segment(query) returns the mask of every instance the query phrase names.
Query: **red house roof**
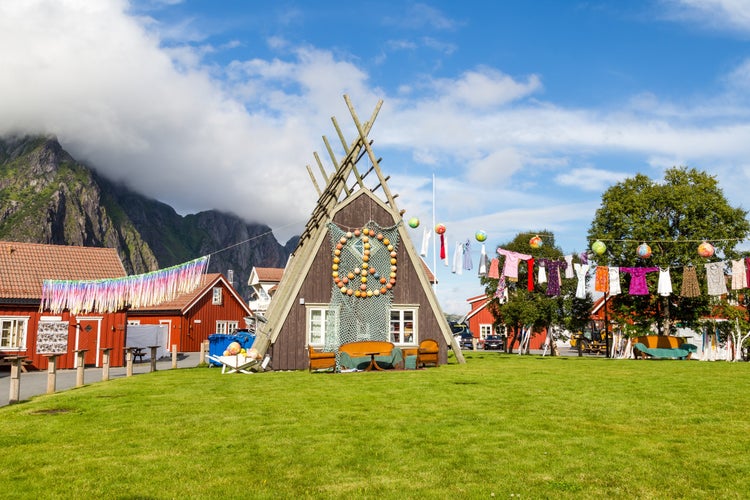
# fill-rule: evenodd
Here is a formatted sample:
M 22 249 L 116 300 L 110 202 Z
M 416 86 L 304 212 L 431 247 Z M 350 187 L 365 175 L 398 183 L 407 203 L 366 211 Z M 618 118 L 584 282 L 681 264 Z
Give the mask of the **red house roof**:
M 282 277 L 284 272 L 284 268 L 276 268 L 258 267 L 254 267 L 255 270 L 258 276 L 259 281 L 264 282 L 279 282 Z
M 126 273 L 116 250 L 112 248 L 89 247 L 54 245 L 1 241 L 0 246 L 0 298 L 11 299 L 41 299 L 44 280 L 89 280 L 125 277 Z
M 222 274 L 218 273 L 211 273 L 202 276 L 200 286 L 191 292 L 181 294 L 169 301 L 154 306 L 142 307 L 131 310 L 131 314 L 136 314 L 140 312 L 173 311 L 179 311 L 183 314 L 188 311 L 207 293 L 211 293 L 212 289 L 220 282 L 224 284 L 226 289 L 230 292 L 246 311 L 249 316 L 253 315 L 248 306 L 237 293 L 235 289 L 230 285 Z

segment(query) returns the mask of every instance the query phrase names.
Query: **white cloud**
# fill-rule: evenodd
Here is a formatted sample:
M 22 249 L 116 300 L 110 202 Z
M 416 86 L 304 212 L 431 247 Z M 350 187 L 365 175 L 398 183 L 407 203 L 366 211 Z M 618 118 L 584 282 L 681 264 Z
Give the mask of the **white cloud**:
M 663 0 L 668 9 L 668 15 L 674 19 L 692 22 L 700 26 L 707 26 L 717 29 L 732 29 L 750 35 L 750 4 L 745 0 Z
M 528 96 L 541 89 L 541 83 L 538 76 L 532 75 L 524 82 L 518 82 L 509 76 L 490 68 L 480 68 L 476 70 L 467 71 L 456 79 L 445 78 L 433 81 L 433 88 L 436 95 L 440 96 L 442 106 L 470 106 L 474 108 L 484 108 L 501 106 Z
M 725 76 L 731 93 L 693 102 L 675 103 L 653 94 L 640 94 L 616 111 L 568 108 L 539 100 L 543 89 L 540 75 L 514 77 L 492 67 L 474 67 L 452 77 L 402 82 L 395 97 L 377 86 L 358 63 L 313 46 L 299 46 L 283 38 L 267 39 L 277 58 L 248 57 L 218 69 L 202 59 L 212 47 L 165 46 L 150 21 L 128 15 L 126 2 L 79 2 L 72 0 L 5 0 L 0 7 L 0 94 L 14 98 L 0 100 L 0 133 L 19 131 L 56 133 L 70 153 L 148 195 L 169 203 L 183 212 L 216 208 L 282 229 L 276 235 L 283 239 L 299 231 L 317 199 L 304 167 L 314 165 L 313 150 L 329 163 L 320 135 L 327 135 L 338 153 L 342 150 L 329 118 L 335 115 L 348 140 L 355 136 L 342 95 L 348 93 L 365 122 L 380 97 L 386 100 L 372 134 L 377 154 L 385 157 L 384 169 L 391 174 L 410 213 L 425 213 L 429 199 L 429 185 L 419 181 L 429 171 L 438 175 L 442 217 L 472 234 L 478 221 L 460 222 L 485 214 L 539 227 L 567 227 L 557 215 L 566 195 L 591 193 L 623 178 L 622 168 L 611 168 L 596 159 L 624 151 L 642 164 L 658 166 L 675 157 L 698 167 L 723 165 L 729 179 L 732 165 L 743 165 L 750 154 L 748 108 L 740 90 L 750 72 L 745 61 Z M 497 206 L 514 207 L 518 212 L 495 212 Z M 741 172 L 737 185 L 749 179 Z M 555 183 L 565 188 L 555 193 Z
M 555 177 L 555 181 L 562 186 L 568 186 L 575 187 L 583 191 L 598 192 L 602 192 L 612 185 L 623 180 L 633 174 L 621 172 L 614 172 L 606 170 L 587 167 L 582 168 L 574 168 L 560 174 Z

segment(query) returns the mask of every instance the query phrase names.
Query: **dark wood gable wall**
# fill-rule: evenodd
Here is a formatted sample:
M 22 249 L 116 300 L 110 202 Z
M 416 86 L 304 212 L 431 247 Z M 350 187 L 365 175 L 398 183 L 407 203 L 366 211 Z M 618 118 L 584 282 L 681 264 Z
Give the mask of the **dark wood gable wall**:
M 304 281 L 298 294 L 293 300 L 289 313 L 271 350 L 273 370 L 294 370 L 307 368 L 306 308 L 305 304 L 327 304 L 331 301 L 332 283 L 331 271 L 332 255 L 330 239 L 326 230 L 326 235 L 317 251 L 307 276 L 295 277 Z M 397 261 L 398 259 L 397 283 L 393 290 L 393 305 L 419 305 L 417 322 L 419 330 L 419 339 L 435 339 L 441 347 L 440 359 L 443 364 L 447 359 L 446 343 L 442 336 L 436 313 L 432 308 L 423 289 L 416 270 L 412 265 L 405 248 L 404 242 L 399 241 Z M 352 228 L 363 227 L 368 221 L 373 221 L 383 227 L 389 227 L 394 224 L 392 215 L 368 195 L 362 193 L 352 200 L 334 216 L 334 223 L 343 228 Z M 305 258 L 301 255 L 296 258 Z

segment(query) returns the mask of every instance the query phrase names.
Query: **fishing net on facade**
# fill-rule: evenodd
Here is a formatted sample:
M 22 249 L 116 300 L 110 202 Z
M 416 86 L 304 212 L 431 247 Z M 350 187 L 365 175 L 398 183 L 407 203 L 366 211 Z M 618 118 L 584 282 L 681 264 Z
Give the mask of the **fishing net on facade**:
M 326 317 L 326 332 L 325 351 L 337 351 L 339 346 L 347 342 L 366 340 L 388 341 L 392 290 L 396 283 L 397 272 L 398 224 L 387 228 L 382 227 L 371 221 L 361 227 L 354 229 L 343 229 L 333 223 L 328 224 L 332 250 L 331 268 L 332 272 L 332 297 Z

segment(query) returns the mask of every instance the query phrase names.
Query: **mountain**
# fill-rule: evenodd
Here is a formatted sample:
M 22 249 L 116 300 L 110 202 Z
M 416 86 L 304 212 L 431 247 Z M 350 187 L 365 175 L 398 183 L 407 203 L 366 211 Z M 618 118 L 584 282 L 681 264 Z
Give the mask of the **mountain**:
M 249 223 L 234 215 L 211 210 L 185 216 L 180 215 L 168 205 L 141 195 L 120 184 L 109 181 L 68 154 L 54 137 L 0 137 L 0 240 L 116 248 L 128 274 L 138 274 L 179 264 L 204 255 L 210 255 L 209 272 L 222 272 L 226 277 L 232 269 L 234 285 L 246 301 L 250 292 L 247 282 L 252 267 L 283 267 L 298 238 L 293 238 L 285 245 L 279 244 L 267 225 Z

